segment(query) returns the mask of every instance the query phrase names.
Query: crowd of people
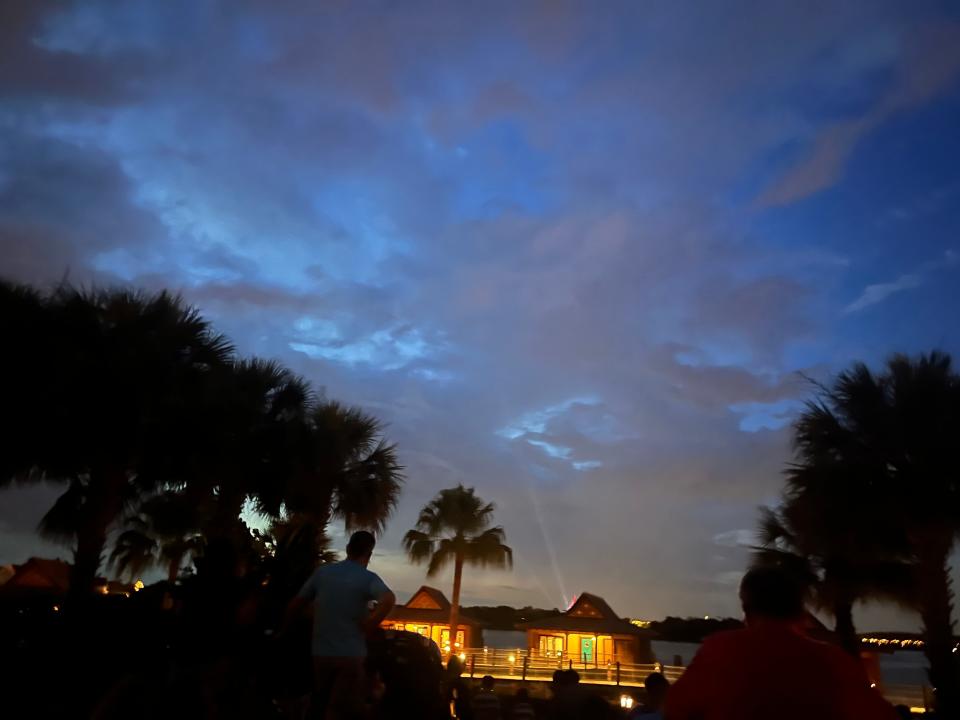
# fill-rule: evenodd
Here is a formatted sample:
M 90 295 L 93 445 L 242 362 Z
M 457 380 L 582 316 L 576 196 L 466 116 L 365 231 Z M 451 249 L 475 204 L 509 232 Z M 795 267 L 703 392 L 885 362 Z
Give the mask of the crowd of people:
M 705 641 L 689 668 L 671 687 L 662 673 L 653 673 L 645 681 L 645 691 L 629 714 L 633 720 L 870 720 L 896 720 L 900 715 L 868 682 L 860 663 L 837 647 L 808 638 L 804 633 L 804 591 L 790 576 L 776 568 L 757 568 L 746 573 L 739 592 L 745 619 L 744 629 L 714 634 Z M 371 534 L 359 531 L 350 538 L 345 561 L 319 567 L 290 605 L 281 636 L 309 601 L 314 611 L 312 648 L 315 676 L 312 715 L 328 719 L 358 717 L 376 704 L 379 680 L 364 661 L 367 653 L 365 637 L 378 627 L 396 601 L 386 584 L 367 568 L 376 542 Z M 443 681 L 444 714 L 462 720 L 579 720 L 623 716 L 593 688 L 580 683 L 576 670 L 558 670 L 553 677 L 550 700 L 533 702 L 526 687 L 511 694 L 497 692 L 493 676 L 485 676 L 475 692 L 462 676 L 462 665 L 452 656 Z

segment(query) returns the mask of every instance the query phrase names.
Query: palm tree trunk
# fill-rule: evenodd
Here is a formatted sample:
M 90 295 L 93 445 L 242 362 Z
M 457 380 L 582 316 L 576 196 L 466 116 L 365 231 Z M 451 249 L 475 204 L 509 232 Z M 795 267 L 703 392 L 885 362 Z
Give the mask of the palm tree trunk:
M 453 594 L 452 592 L 450 619 L 450 654 L 453 655 L 457 654 L 456 640 L 459 623 L 460 607 L 460 598 L 463 564 L 464 566 L 464 557 L 462 552 L 458 552 L 455 560 Z
M 952 617 L 952 605 L 953 595 L 948 564 L 952 535 L 945 533 L 934 537 L 927 537 L 917 544 L 918 583 L 920 612 L 924 634 L 924 651 L 929 665 L 928 676 L 935 693 L 937 716 L 945 718 L 960 718 L 960 679 L 954 652 L 954 629 Z
M 835 621 L 834 631 L 837 636 L 841 646 L 848 654 L 859 659 L 860 652 L 859 643 L 853 620 L 853 603 L 845 599 L 835 601 L 833 609 Z
M 123 505 L 122 497 L 125 475 L 121 472 L 109 472 L 101 475 L 97 474 L 92 475 L 86 503 L 81 513 L 77 528 L 77 545 L 74 554 L 74 564 L 71 575 L 70 595 L 78 599 L 88 595 L 93 591 L 96 578 L 103 557 L 108 529 L 120 513 Z
M 98 569 L 101 564 L 106 543 L 106 529 L 91 518 L 85 521 L 78 529 L 77 536 L 77 545 L 74 554 L 74 562 L 71 574 L 70 591 L 75 598 L 80 598 L 89 594 L 93 591 Z

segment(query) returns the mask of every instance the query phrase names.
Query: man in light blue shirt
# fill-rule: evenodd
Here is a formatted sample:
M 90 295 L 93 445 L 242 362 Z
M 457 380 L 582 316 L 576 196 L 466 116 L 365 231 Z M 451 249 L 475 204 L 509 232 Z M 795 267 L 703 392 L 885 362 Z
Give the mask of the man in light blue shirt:
M 310 577 L 288 608 L 287 618 L 294 618 L 311 600 L 314 608 L 312 645 L 318 700 L 328 707 L 327 718 L 336 717 L 361 696 L 362 664 L 367 653 L 365 636 L 380 624 L 394 606 L 396 598 L 379 576 L 367 569 L 375 544 L 373 534 L 359 530 L 352 535 L 348 544 L 346 560 L 321 566 Z M 378 603 L 372 612 L 368 605 L 372 600 Z

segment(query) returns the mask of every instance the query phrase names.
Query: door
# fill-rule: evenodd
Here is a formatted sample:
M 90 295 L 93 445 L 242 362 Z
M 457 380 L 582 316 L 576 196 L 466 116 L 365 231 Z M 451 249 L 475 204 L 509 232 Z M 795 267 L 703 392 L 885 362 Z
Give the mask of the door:
M 581 637 L 581 662 L 589 663 L 594 661 L 595 647 L 595 638 L 591 637 Z

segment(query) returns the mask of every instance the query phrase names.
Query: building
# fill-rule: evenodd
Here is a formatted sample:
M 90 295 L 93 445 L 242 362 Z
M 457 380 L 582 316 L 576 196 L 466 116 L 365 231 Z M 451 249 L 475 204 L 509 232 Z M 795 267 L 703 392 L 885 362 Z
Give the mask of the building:
M 31 557 L 25 563 L 12 566 L 12 574 L 4 570 L 3 576 L 7 578 L 0 586 L 0 597 L 17 597 L 21 598 L 40 597 L 63 597 L 69 592 L 72 572 L 72 565 L 62 560 Z M 117 583 L 109 583 L 106 579 L 98 577 L 94 581 L 95 590 L 104 594 L 117 591 Z
M 61 560 L 31 557 L 28 561 L 20 565 L 13 565 L 13 573 L 3 585 L 4 593 L 26 595 L 30 594 L 60 596 L 64 595 L 68 592 L 70 585 L 71 565 Z
M 451 605 L 443 593 L 434 588 L 423 585 L 410 599 L 406 604 L 395 606 L 381 625 L 385 628 L 415 632 L 434 641 L 443 652 L 451 652 L 451 650 L 478 647 L 482 645 L 482 632 L 480 623 L 461 612 L 458 623 L 458 631 L 454 648 L 450 644 L 450 628 L 449 624 Z
M 616 662 L 629 663 L 652 663 L 654 659 L 650 643 L 652 632 L 619 617 L 601 597 L 583 592 L 565 613 L 521 624 L 518 628 L 527 632 L 528 649 L 532 657 L 555 658 L 559 660 L 598 666 Z

